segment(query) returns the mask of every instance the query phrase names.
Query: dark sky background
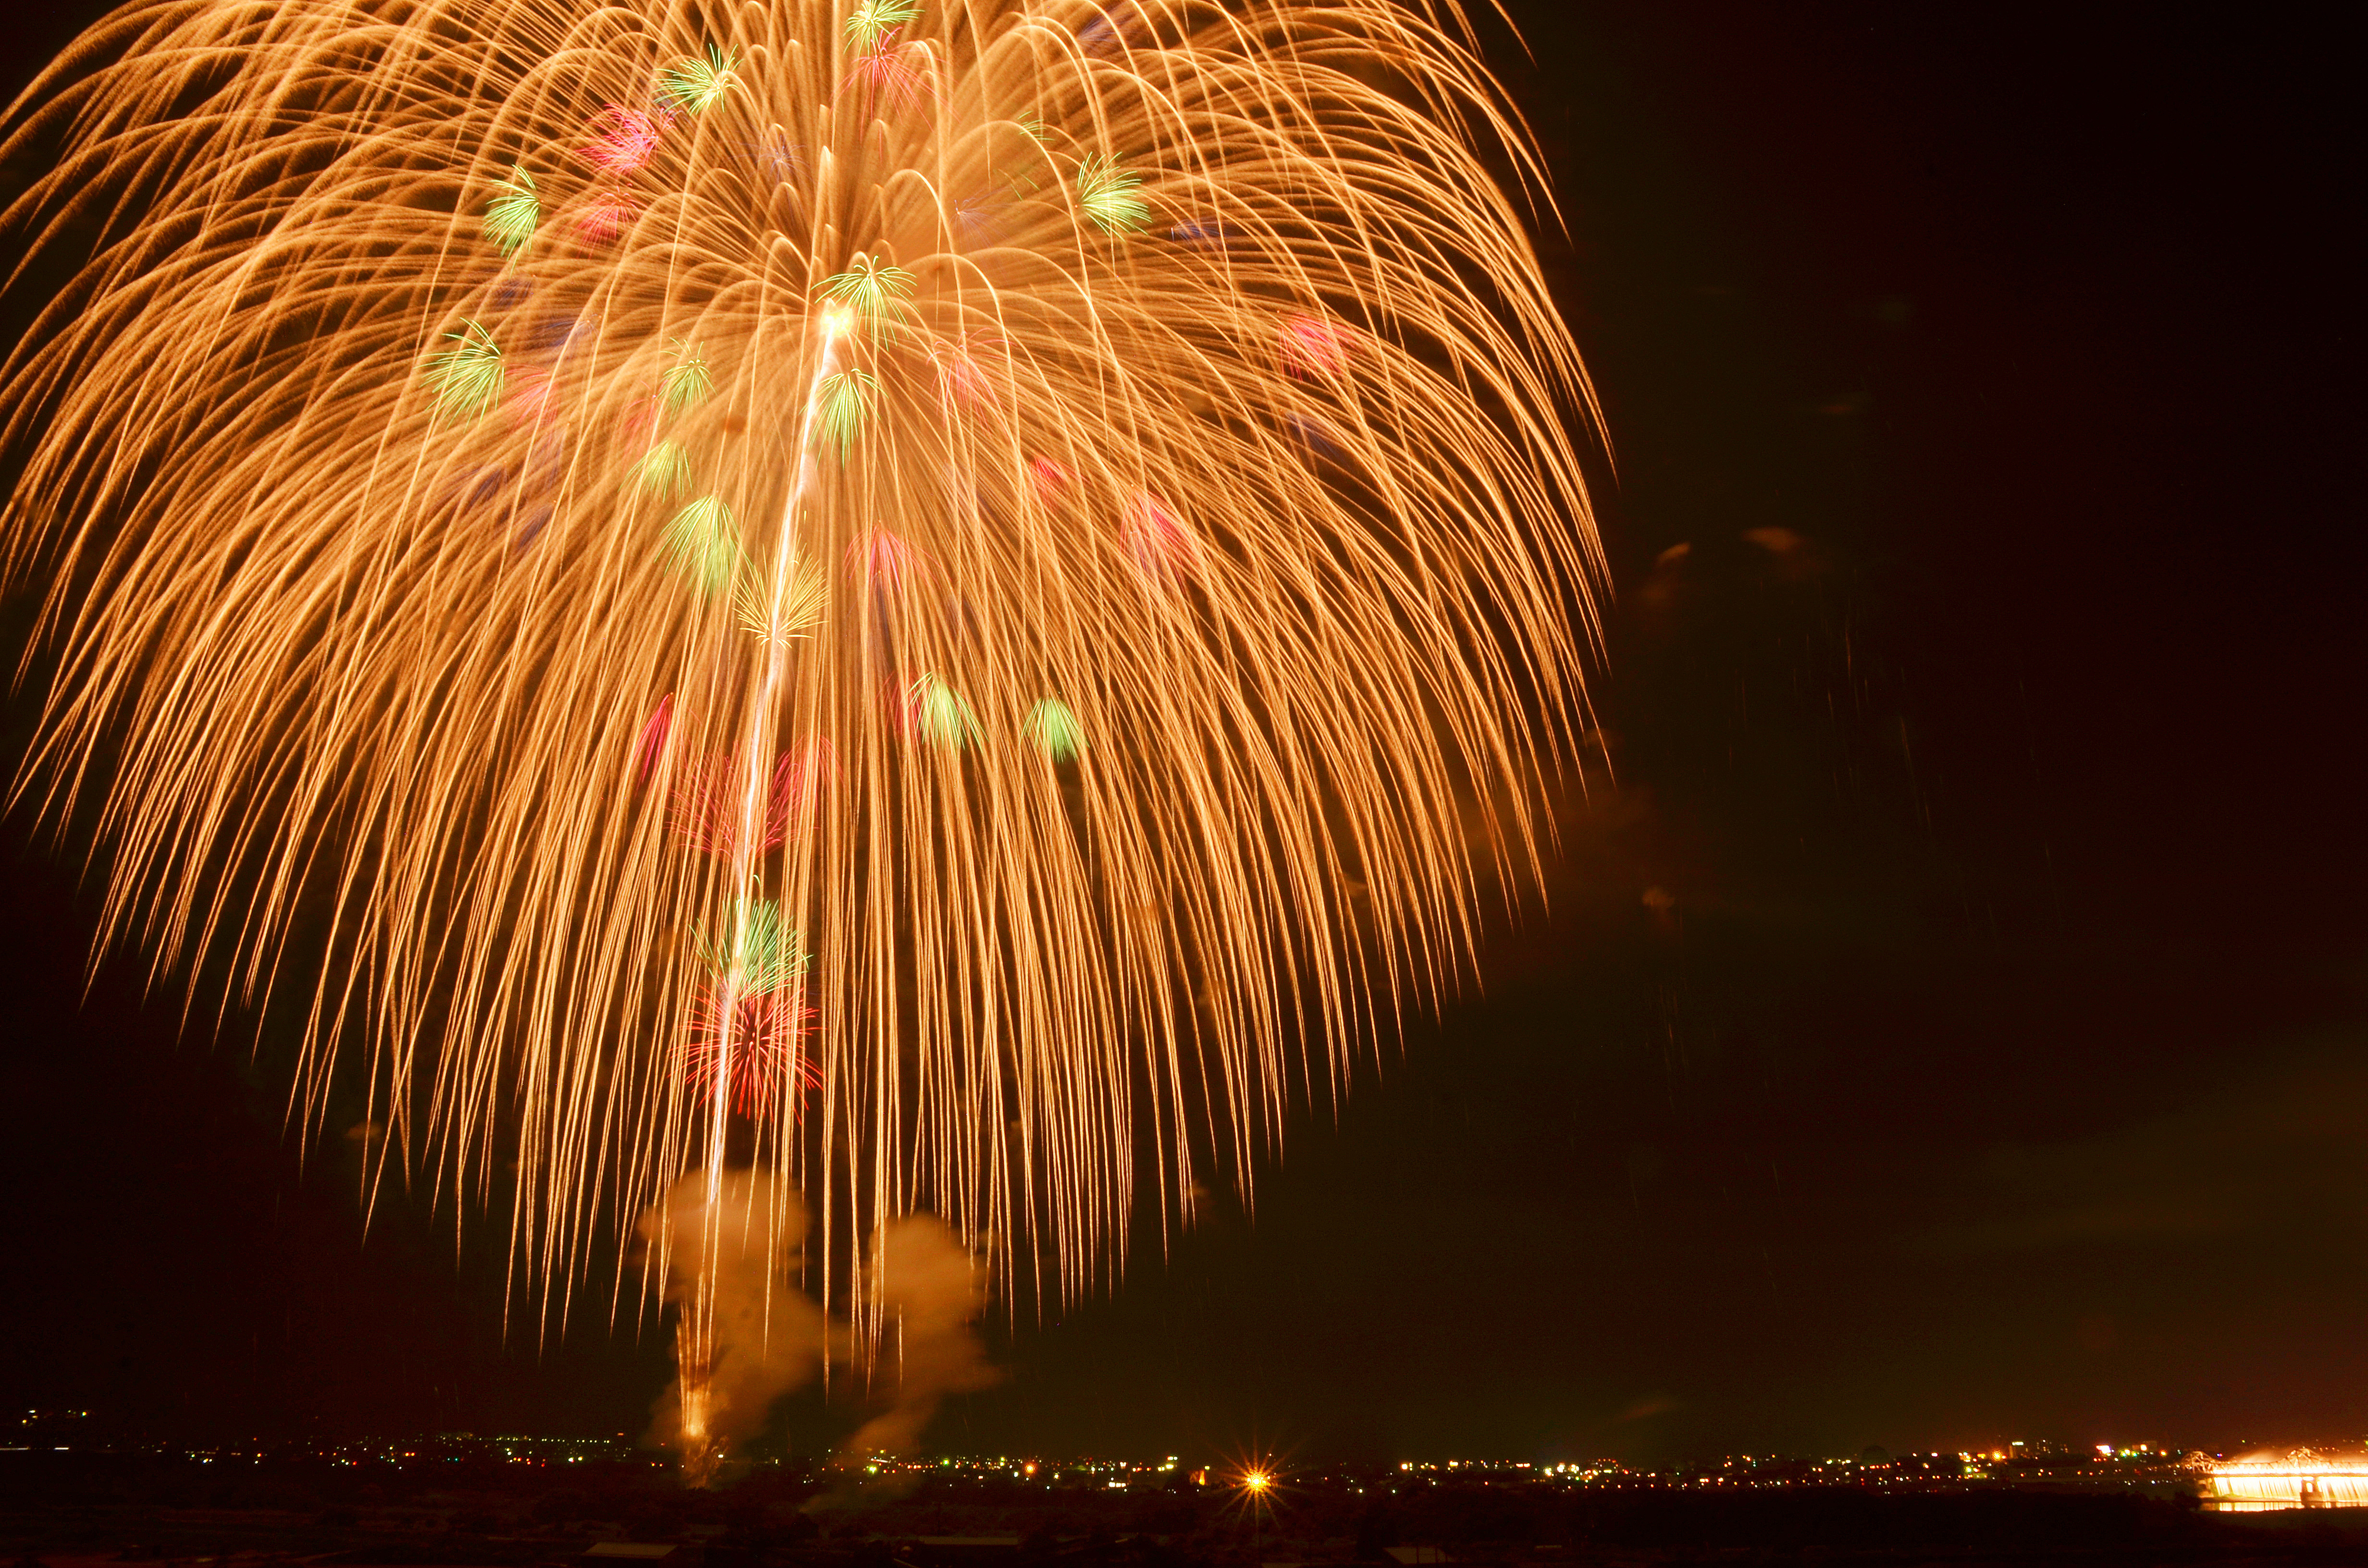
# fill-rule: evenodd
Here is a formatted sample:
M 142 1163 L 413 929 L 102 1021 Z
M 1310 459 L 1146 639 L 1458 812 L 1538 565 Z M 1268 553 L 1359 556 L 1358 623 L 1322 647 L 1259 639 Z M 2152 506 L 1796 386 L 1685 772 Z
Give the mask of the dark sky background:
M 2360 533 L 2357 421 L 2358 191 L 2341 47 L 2296 13 L 1635 0 L 1514 6 L 1536 55 L 1494 49 L 1546 150 L 1571 232 L 1546 256 L 1603 396 L 1619 464 L 1601 513 L 1618 591 L 1598 694 L 1617 783 L 1568 801 L 1547 913 L 1490 939 L 1474 994 L 1406 1036 L 1339 1115 L 1304 1120 L 1247 1218 L 1222 1210 L 1105 1301 L 996 1338 L 1008 1382 L 951 1408 L 932 1436 L 948 1449 L 1207 1453 L 1271 1443 L 1304 1456 L 1582 1458 L 1965 1447 L 2015 1437 L 2187 1443 L 2354 1438 L 2368 1429 L 2368 921 L 2362 910 Z M 116 963 L 82 994 L 95 905 L 17 815 L 0 842 L 0 1400 L 93 1406 L 123 1424 L 196 1430 L 637 1429 L 666 1373 L 663 1342 L 589 1321 L 555 1345 L 503 1330 L 499 1246 L 453 1248 L 450 1216 L 398 1202 L 363 1232 L 349 1149 L 302 1162 L 281 1126 L 282 1081 L 247 1062 L 239 1020 L 217 1042 Z M 853 1411 L 808 1399 L 787 1412 L 791 1442 L 811 1452 L 853 1426 Z M 8 67 L 17 81 L 73 28 L 62 11 Z

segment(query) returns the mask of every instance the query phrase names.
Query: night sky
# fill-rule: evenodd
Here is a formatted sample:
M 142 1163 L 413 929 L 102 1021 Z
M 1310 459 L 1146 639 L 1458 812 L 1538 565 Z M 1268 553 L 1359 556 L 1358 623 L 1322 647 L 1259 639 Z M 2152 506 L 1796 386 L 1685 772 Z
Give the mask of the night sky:
M 1008 1382 L 951 1406 L 932 1439 L 948 1449 L 1562 1459 L 1967 1447 L 2017 1437 L 2194 1444 L 2359 1439 L 2368 1421 L 2368 938 L 2356 746 L 2362 558 L 2356 454 L 2357 167 L 2338 43 L 2297 17 L 2158 7 L 1742 6 L 1516 5 L 1535 55 L 1490 44 L 1545 150 L 1570 233 L 1540 241 L 1604 402 L 1618 472 L 1599 464 L 1601 523 L 1618 591 L 1596 693 L 1611 767 L 1565 801 L 1547 902 L 1486 942 L 1475 985 L 1439 1020 L 1414 1018 L 1340 1111 L 1304 1116 L 1247 1214 L 1222 1200 L 1166 1259 L 1146 1252 L 1113 1298 L 996 1337 Z M 449 1429 L 638 1432 L 667 1370 L 660 1335 L 609 1330 L 598 1302 L 555 1344 L 504 1324 L 499 1237 L 463 1242 L 422 1195 L 383 1205 L 365 1234 L 349 1145 L 301 1155 L 283 1128 L 284 1076 L 249 1060 L 255 1020 L 182 1024 L 175 989 L 143 1004 L 140 965 L 112 961 L 83 994 L 96 901 L 18 811 L 0 839 L 0 1400 L 93 1408 L 127 1426 L 208 1433 Z M 791 1405 L 789 1440 L 814 1452 L 853 1426 L 851 1406 Z M 12 88 L 72 28 L 60 19 L 7 65 Z M 34 710 L 20 695 L 6 713 L 11 773 Z

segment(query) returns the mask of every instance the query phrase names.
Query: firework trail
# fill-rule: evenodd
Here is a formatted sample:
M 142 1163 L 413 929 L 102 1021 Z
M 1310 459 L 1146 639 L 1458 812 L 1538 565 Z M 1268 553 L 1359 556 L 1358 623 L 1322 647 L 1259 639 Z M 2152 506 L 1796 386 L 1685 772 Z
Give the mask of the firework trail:
M 712 1254 L 737 1169 L 767 1172 L 768 1215 L 812 1193 L 823 1229 L 807 1265 L 825 1302 L 863 1293 L 849 1239 L 925 1209 L 992 1256 L 999 1290 L 1058 1302 L 1115 1270 L 1139 1193 L 1171 1227 L 1203 1177 L 1245 1188 L 1291 1097 L 1331 1093 L 1359 1040 L 1454 979 L 1483 891 L 1535 876 L 1544 788 L 1570 756 L 1599 562 L 1571 430 L 1593 405 L 1511 201 L 1474 148 L 1536 172 L 1450 0 L 659 4 L 630 10 L 577 0 L 172 0 L 116 12 L 10 110 L 3 163 L 52 167 L 7 209 L 16 242 L 81 268 L 8 360 L 8 577 L 43 585 L 42 646 L 57 676 L 24 785 L 57 821 L 86 801 L 104 850 L 106 939 L 144 943 L 158 971 L 230 964 L 230 995 L 303 1001 L 300 1116 L 352 1093 L 451 1189 L 506 1201 L 515 1271 L 554 1312 L 609 1237 L 701 1172 Z
M 803 1203 L 782 1197 L 763 1174 L 736 1169 L 711 1182 L 707 1173 L 695 1170 L 681 1179 L 665 1202 L 642 1215 L 638 1228 L 643 1245 L 668 1260 L 666 1294 L 677 1308 L 677 1379 L 660 1400 L 656 1437 L 682 1452 L 687 1481 L 702 1485 L 712 1482 L 731 1443 L 757 1431 L 773 1402 L 821 1374 L 831 1346 L 824 1312 L 795 1284 L 808 1221 Z

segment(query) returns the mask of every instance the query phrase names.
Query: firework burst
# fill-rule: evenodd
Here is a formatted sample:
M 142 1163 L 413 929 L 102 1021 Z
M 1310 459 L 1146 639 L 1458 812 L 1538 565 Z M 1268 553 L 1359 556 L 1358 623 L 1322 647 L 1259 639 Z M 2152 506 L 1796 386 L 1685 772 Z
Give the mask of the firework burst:
M 379 1119 L 477 1190 L 514 1167 L 519 1278 L 577 1279 L 604 1227 L 733 1155 L 816 1192 L 826 1237 L 926 1206 L 993 1251 L 1005 1287 L 1064 1298 L 1118 1266 L 1137 1195 L 1173 1224 L 1203 1178 L 1246 1186 L 1296 1085 L 1335 1081 L 1376 1022 L 1436 996 L 1468 951 L 1480 890 L 1535 874 L 1542 795 L 1577 726 L 1596 551 L 1572 436 L 1592 405 L 1511 201 L 1474 148 L 1528 156 L 1447 3 L 968 0 L 936 5 L 293 0 L 269 7 L 173 0 L 118 11 L 11 111 L 7 153 L 63 146 L 62 161 L 7 212 L 12 232 L 92 259 L 8 361 L 11 578 L 43 583 L 58 675 L 29 778 L 54 811 L 89 792 L 109 855 L 106 929 L 173 965 L 231 951 L 239 992 L 304 998 L 301 1106 L 358 1081 Z M 827 1241 L 814 1256 L 826 1296 L 850 1278 Z

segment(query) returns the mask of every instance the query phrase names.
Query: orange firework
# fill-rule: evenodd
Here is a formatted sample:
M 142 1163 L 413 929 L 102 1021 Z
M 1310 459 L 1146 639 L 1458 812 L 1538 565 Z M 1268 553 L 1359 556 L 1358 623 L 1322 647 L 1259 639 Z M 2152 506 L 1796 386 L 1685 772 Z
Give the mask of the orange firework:
M 1372 1026 L 1437 995 L 1468 953 L 1480 887 L 1535 876 L 1544 785 L 1570 756 L 1600 568 L 1573 431 L 1593 406 L 1513 203 L 1475 149 L 1534 168 L 1450 0 L 659 2 L 628 9 L 581 0 L 168 0 L 118 11 L 10 111 L 7 160 L 58 149 L 56 167 L 8 210 L 14 235 L 88 260 L 8 363 L 9 573 L 42 583 L 57 673 L 32 776 L 52 812 L 91 795 L 108 855 L 105 929 L 170 965 L 228 950 L 243 994 L 298 986 L 309 999 L 300 1104 L 321 1108 L 334 1068 L 369 1084 L 372 1115 L 478 1191 L 514 1164 L 519 1278 L 577 1279 L 603 1224 L 734 1158 L 818 1192 L 826 1227 L 933 1208 L 994 1252 L 1006 1286 L 1064 1299 L 1117 1267 L 1137 1194 L 1174 1223 L 1203 1176 L 1246 1186 L 1296 1083 L 1336 1080 Z

